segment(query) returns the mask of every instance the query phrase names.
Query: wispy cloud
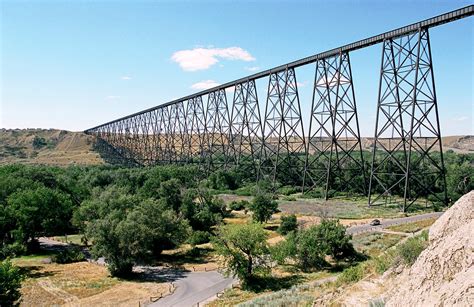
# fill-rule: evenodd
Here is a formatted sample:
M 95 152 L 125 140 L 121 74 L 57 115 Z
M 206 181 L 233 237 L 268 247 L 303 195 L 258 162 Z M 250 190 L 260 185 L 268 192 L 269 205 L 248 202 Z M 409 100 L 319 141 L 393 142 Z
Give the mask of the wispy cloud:
M 106 96 L 105 99 L 110 100 L 117 100 L 121 98 L 121 96 L 109 95 L 110 96 Z
M 468 117 L 466 116 L 461 116 L 456 118 L 452 119 L 455 121 L 464 121 L 468 119 Z
M 213 80 L 203 80 L 192 85 L 191 88 L 197 90 L 203 90 L 215 87 L 220 85 L 221 84 Z
M 133 78 L 129 76 L 123 76 L 122 75 L 121 80 L 130 80 Z
M 248 61 L 254 61 L 255 59 L 249 52 L 239 47 L 230 47 L 228 48 L 196 48 L 189 50 L 182 50 L 174 52 L 171 57 L 171 60 L 179 64 L 182 69 L 186 71 L 195 71 L 207 69 L 219 62 L 219 59 Z
M 260 67 L 258 66 L 255 66 L 251 67 L 245 67 L 245 70 L 252 72 L 254 72 L 260 70 Z

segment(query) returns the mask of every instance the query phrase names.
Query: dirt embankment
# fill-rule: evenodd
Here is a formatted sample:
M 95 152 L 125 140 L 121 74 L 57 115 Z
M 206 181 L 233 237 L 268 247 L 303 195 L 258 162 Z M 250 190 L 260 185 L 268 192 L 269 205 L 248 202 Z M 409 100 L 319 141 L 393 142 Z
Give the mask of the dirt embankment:
M 15 163 L 25 163 L 55 165 L 63 166 L 72 164 L 91 165 L 100 164 L 104 163 L 98 154 L 93 151 L 93 137 L 80 132 L 72 132 L 63 130 L 49 129 L 0 129 L 0 164 Z
M 393 283 L 395 287 L 386 293 L 386 306 L 474 306 L 474 300 L 474 190 L 460 199 L 431 226 L 429 234 L 429 245 L 420 255 L 411 268 L 407 269 L 396 278 Z

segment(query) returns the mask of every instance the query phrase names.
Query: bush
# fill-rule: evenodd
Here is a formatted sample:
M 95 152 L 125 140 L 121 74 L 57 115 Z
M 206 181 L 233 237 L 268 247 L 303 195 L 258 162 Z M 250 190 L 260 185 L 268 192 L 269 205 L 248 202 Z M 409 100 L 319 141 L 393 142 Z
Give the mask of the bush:
M 24 276 L 17 267 L 13 266 L 9 259 L 0 262 L 0 306 L 14 306 L 18 305 L 21 294 L 20 292 L 21 284 L 24 278 Z
M 298 226 L 297 221 L 296 215 L 292 214 L 293 215 L 282 215 L 281 218 L 281 223 L 279 227 L 278 228 L 277 232 L 283 235 L 285 235 L 292 231 L 296 230 Z
M 297 252 L 297 244 L 295 238 L 295 233 L 290 233 L 290 234 L 285 240 L 281 241 L 274 245 L 270 247 L 270 252 L 272 259 L 278 263 L 278 264 L 282 265 L 286 263 L 286 259 L 294 256 Z
M 229 207 L 231 210 L 238 211 L 246 209 L 249 205 L 249 202 L 245 200 L 242 200 L 238 201 L 232 201 L 229 205 Z
M 360 264 L 345 269 L 338 277 L 336 283 L 339 284 L 349 284 L 357 282 L 364 278 L 366 271 L 366 264 L 364 263 L 358 263 Z
M 27 249 L 25 245 L 19 242 L 15 242 L 11 244 L 4 244 L 0 250 L 0 260 L 3 259 L 16 257 L 22 255 L 26 253 Z
M 277 202 L 273 200 L 270 195 L 260 194 L 253 199 L 252 203 L 250 203 L 249 208 L 252 211 L 254 220 L 261 223 L 265 222 L 269 220 L 273 213 L 277 212 L 278 206 Z
M 205 231 L 200 231 L 199 230 L 192 232 L 192 233 L 188 239 L 187 242 L 192 245 L 197 245 L 207 243 L 210 241 L 210 233 Z
M 288 196 L 292 194 L 298 193 L 299 191 L 298 189 L 292 186 L 284 186 L 278 189 L 278 193 L 282 194 L 283 195 Z
M 71 248 L 67 248 L 61 251 L 56 255 L 54 255 L 51 259 L 51 261 L 60 264 L 64 264 L 78 262 L 84 261 L 86 259 L 84 254 L 81 249 L 82 248 L 76 247 L 75 246 Z
M 416 260 L 421 253 L 426 247 L 428 243 L 428 231 L 423 231 L 421 235 L 409 238 L 409 239 L 398 247 L 398 254 L 401 258 L 404 263 L 408 265 L 412 265 Z

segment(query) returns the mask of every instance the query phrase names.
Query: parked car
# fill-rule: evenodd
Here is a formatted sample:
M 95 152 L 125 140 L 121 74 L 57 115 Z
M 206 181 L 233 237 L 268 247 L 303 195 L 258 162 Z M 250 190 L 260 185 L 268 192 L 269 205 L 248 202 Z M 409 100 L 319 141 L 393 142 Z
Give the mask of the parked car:
M 372 226 L 376 226 L 381 225 L 381 224 L 380 220 L 376 219 L 374 219 L 374 220 L 370 222 L 371 227 Z

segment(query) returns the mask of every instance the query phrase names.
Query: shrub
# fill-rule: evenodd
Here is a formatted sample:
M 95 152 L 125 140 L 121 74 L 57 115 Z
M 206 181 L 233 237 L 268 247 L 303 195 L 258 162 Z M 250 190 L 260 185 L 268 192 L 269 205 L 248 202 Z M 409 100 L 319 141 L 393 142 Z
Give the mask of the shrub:
M 423 231 L 421 235 L 409 238 L 409 239 L 398 247 L 398 254 L 401 258 L 404 263 L 408 265 L 412 265 L 416 260 L 417 258 L 426 247 L 428 243 L 428 231 Z
M 24 278 L 24 276 L 17 267 L 13 266 L 9 259 L 0 262 L 0 306 L 14 306 L 18 305 L 21 294 L 20 292 L 21 284 Z
M 290 215 L 282 215 L 281 218 L 281 223 L 277 230 L 279 234 L 285 235 L 292 231 L 296 230 L 298 226 L 297 221 L 296 215 L 292 214 Z
M 56 263 L 63 264 L 78 262 L 83 261 L 86 259 L 84 254 L 81 249 L 81 248 L 75 246 L 71 248 L 67 248 L 61 251 L 56 255 L 54 255 L 51 259 L 51 261 Z
M 278 205 L 276 201 L 274 201 L 270 195 L 260 194 L 255 197 L 249 207 L 253 214 L 253 219 L 256 221 L 261 223 L 269 220 L 273 213 L 277 212 Z
M 299 191 L 298 189 L 292 186 L 284 186 L 278 189 L 278 193 L 282 194 L 283 195 L 288 196 L 292 194 L 298 193 Z
M 238 201 L 232 201 L 229 205 L 229 207 L 231 210 L 238 211 L 246 209 L 249 205 L 249 202 L 245 200 L 242 200 Z
M 16 257 L 25 254 L 27 250 L 26 245 L 23 244 L 19 242 L 15 242 L 11 244 L 6 244 L 1 247 L 0 252 L 0 259 L 5 259 L 11 257 Z
M 210 233 L 206 231 L 200 231 L 199 230 L 192 232 L 192 233 L 188 239 L 187 242 L 192 245 L 197 245 L 207 243 L 210 241 Z
M 359 264 L 345 269 L 338 277 L 337 280 L 337 284 L 349 284 L 357 282 L 364 278 L 366 271 L 366 264 L 364 263 L 359 263 Z
M 270 252 L 272 259 L 281 265 L 285 264 L 287 258 L 292 257 L 297 253 L 297 246 L 295 238 L 295 233 L 290 233 L 290 234 L 285 240 L 281 241 L 274 245 L 270 247 Z

